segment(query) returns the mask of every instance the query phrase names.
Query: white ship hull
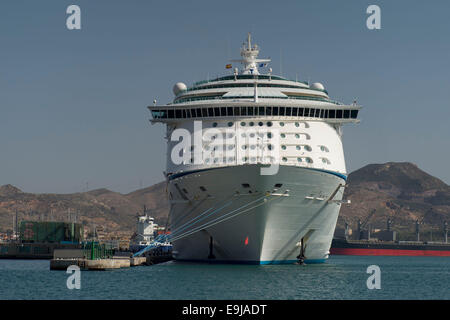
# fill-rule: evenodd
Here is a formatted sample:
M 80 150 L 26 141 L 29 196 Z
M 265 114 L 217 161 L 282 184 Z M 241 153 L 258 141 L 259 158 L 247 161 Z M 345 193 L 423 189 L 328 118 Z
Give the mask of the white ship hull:
M 169 182 L 169 191 L 171 195 L 171 217 L 174 258 L 180 260 L 259 264 L 294 263 L 300 252 L 300 240 L 304 238 L 304 254 L 306 263 L 323 262 L 327 259 L 341 204 L 342 195 L 346 177 L 338 173 L 310 168 L 287 166 L 280 166 L 278 174 L 272 175 L 260 175 L 261 164 L 215 168 L 184 173 L 173 176 Z M 200 227 L 216 219 L 219 222 L 213 226 Z M 176 236 L 183 236 L 178 241 Z M 225 217 L 229 219 L 220 222 Z M 194 233 L 188 235 L 189 230 Z M 275 188 L 278 183 L 281 187 Z
M 294 81 L 273 74 L 270 67 L 265 75 L 259 72 L 271 59 L 258 59 L 259 47 L 252 43 L 248 33 L 247 41 L 241 49 L 241 60 L 232 60 L 241 63 L 242 69 L 234 67 L 233 74 L 195 83 L 190 87 L 180 82 L 175 84 L 173 91 L 175 96 L 171 104 L 150 106 L 153 118 L 152 123 L 166 124 L 167 154 L 166 177 L 168 181 L 168 194 L 171 207 L 169 218 L 174 257 L 179 260 L 207 261 L 262 264 L 291 263 L 300 260 L 308 262 L 323 262 L 328 256 L 341 203 L 346 177 L 346 170 L 342 139 L 342 126 L 346 123 L 358 123 L 357 115 L 361 107 L 355 104 L 347 105 L 331 100 L 323 84 Z M 277 174 L 271 170 L 279 166 Z

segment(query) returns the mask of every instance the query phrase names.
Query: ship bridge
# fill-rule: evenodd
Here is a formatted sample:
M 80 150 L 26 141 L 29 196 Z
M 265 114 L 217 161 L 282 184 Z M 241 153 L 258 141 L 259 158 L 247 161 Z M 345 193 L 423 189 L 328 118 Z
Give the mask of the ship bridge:
M 330 99 L 328 92 L 322 84 L 317 82 L 310 84 L 304 81 L 292 80 L 272 74 L 272 69 L 266 67 L 271 59 L 258 59 L 259 47 L 251 42 L 251 35 L 249 34 L 246 42 L 241 49 L 241 59 L 230 61 L 241 63 L 242 69 L 235 68 L 232 75 L 221 76 L 215 79 L 196 82 L 190 88 L 180 82 L 175 85 L 173 89 L 175 96 L 173 102 L 165 105 L 154 105 L 149 107 L 153 117 L 153 122 L 166 122 L 181 121 L 185 119 L 241 118 L 245 117 L 271 119 L 275 120 L 281 118 L 310 120 L 314 121 L 318 120 L 333 123 L 358 122 L 357 117 L 361 107 L 356 104 L 346 105 Z M 266 68 L 267 74 L 261 74 L 259 68 Z

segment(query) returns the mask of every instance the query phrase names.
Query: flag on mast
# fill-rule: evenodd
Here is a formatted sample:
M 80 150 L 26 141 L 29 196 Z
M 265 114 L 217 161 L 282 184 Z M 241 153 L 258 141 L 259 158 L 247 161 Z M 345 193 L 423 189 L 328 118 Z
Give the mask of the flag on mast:
M 227 64 L 226 67 L 226 69 L 231 69 L 232 68 L 232 64 Z

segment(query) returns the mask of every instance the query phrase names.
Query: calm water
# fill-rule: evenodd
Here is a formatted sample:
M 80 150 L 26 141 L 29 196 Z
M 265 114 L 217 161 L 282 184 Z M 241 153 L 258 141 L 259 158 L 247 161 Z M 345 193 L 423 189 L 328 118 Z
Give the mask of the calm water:
M 147 266 L 101 272 L 81 272 L 81 290 L 69 290 L 66 286 L 67 274 L 63 271 L 50 271 L 48 261 L 0 260 L 0 299 L 450 299 L 450 257 L 372 257 L 332 256 L 325 264 L 300 266 L 294 265 L 255 266 L 239 265 L 216 265 L 173 262 L 147 267 Z M 374 264 L 381 268 L 381 290 L 367 290 L 366 281 L 369 276 L 366 272 L 367 267 Z

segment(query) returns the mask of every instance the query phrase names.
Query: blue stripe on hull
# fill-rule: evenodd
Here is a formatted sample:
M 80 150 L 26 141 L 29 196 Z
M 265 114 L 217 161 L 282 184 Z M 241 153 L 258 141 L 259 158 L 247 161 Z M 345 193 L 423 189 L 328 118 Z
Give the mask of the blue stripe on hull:
M 195 170 L 178 173 L 173 174 L 169 176 L 169 180 L 173 180 L 180 177 L 191 174 L 201 172 L 213 170 L 229 168 L 233 168 L 231 166 L 229 167 L 225 167 L 211 168 Z M 312 168 L 308 168 L 300 167 L 303 169 L 311 170 L 315 171 L 322 172 L 334 175 L 346 181 L 347 180 L 347 176 L 343 174 L 337 172 L 320 169 Z
M 273 265 L 290 264 L 294 264 L 299 260 L 271 260 L 261 261 L 229 260 L 206 260 L 184 259 L 175 259 L 176 261 L 185 262 L 205 263 L 220 264 L 235 264 L 258 265 Z M 314 264 L 325 263 L 326 259 L 311 259 L 303 261 L 306 264 Z

